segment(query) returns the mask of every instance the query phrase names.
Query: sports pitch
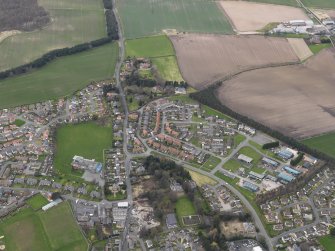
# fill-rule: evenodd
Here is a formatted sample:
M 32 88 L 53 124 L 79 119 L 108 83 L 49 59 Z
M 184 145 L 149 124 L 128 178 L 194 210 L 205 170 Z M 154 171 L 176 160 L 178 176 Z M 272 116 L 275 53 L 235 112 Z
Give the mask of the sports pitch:
M 175 29 L 180 32 L 209 33 L 230 34 L 232 33 L 232 29 L 227 19 L 214 1 L 194 0 L 119 0 L 117 4 L 126 38 L 137 38 L 157 34 L 162 34 L 163 30 L 168 29 Z
M 71 163 L 74 156 L 77 155 L 84 157 L 84 158 L 95 159 L 96 161 L 103 162 L 103 150 L 108 148 L 112 146 L 112 129 L 109 127 L 104 127 L 92 122 L 74 125 L 65 125 L 59 128 L 56 133 L 56 152 L 54 160 L 54 165 L 56 169 L 60 174 L 67 175 L 81 175 L 73 172 L 72 171 Z
M 9 217 L 0 223 L 0 235 L 5 237 L 2 239 L 6 246 L 6 250 L 15 250 L 20 251 L 31 250 L 38 251 L 53 250 L 76 251 L 87 250 L 87 243 L 84 237 L 81 233 L 72 215 L 70 206 L 68 202 L 64 202 L 45 212 L 39 211 L 38 213 L 31 208 L 24 208 L 19 210 L 16 214 Z
M 106 36 L 106 24 L 102 0 L 39 0 L 39 5 L 43 6 L 50 14 L 52 21 L 48 26 L 42 29 L 31 32 L 25 32 L 9 37 L 0 43 L 0 53 L 1 57 L 0 64 L 0 71 L 18 66 L 30 62 L 35 59 L 52 50 L 61 48 L 68 47 L 98 39 Z
M 114 74 L 114 70 L 118 55 L 118 49 L 117 44 L 113 43 L 102 46 L 88 51 L 73 55 L 59 58 L 47 65 L 30 73 L 21 75 L 3 80 L 0 80 L 0 109 L 38 102 L 72 94 L 76 91 L 83 88 L 94 80 L 99 80 L 109 78 Z

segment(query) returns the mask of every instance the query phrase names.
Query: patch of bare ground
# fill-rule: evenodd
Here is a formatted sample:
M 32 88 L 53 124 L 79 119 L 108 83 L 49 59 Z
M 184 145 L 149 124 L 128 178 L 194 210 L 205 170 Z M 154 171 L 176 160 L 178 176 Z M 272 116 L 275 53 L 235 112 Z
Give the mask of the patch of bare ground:
M 324 133 L 335 130 L 335 100 L 334 96 L 335 90 L 335 49 L 327 49 L 312 57 L 303 64 L 299 65 L 270 68 L 256 70 L 243 73 L 232 79 L 223 83 L 218 92 L 218 97 L 222 103 L 238 113 L 242 114 L 262 123 L 283 133 L 298 138 L 304 138 Z
M 295 38 L 288 38 L 288 40 L 296 54 L 299 58 L 302 62 L 303 61 L 312 56 L 313 54 L 311 50 L 309 48 L 304 40 L 305 39 Z
M 221 1 L 220 3 L 225 12 L 229 17 L 233 23 L 236 29 L 243 32 L 248 31 L 255 31 L 264 28 L 267 24 L 277 22 L 282 22 L 299 19 L 307 20 L 309 19 L 302 9 L 288 6 L 271 4 L 250 2 L 242 1 Z
M 238 36 L 210 35 L 184 34 L 170 37 L 175 49 L 179 66 L 184 79 L 190 84 L 197 89 L 203 89 L 215 81 L 234 74 L 247 70 L 256 68 L 295 62 L 299 62 L 299 59 L 286 38 L 265 37 L 256 35 Z

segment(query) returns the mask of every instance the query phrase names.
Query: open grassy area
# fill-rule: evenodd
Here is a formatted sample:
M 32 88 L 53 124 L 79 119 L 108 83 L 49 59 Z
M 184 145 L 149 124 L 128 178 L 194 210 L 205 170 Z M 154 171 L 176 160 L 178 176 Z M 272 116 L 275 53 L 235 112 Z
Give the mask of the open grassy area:
M 70 206 L 68 202 L 64 202 L 52 208 L 45 212 L 41 211 L 38 214 L 49 240 L 52 250 L 78 250 L 78 251 L 87 249 L 87 243 L 79 229 L 77 224 L 73 217 Z
M 156 68 L 162 78 L 169 81 L 184 81 L 180 73 L 176 58 L 174 49 L 172 43 L 166 35 L 161 35 L 159 36 L 154 36 L 135 39 L 128 40 L 125 42 L 126 48 L 126 57 L 143 57 L 150 58 L 153 64 Z
M 30 62 L 35 59 L 52 50 L 62 48 L 69 47 L 86 42 L 98 39 L 106 36 L 106 24 L 102 0 L 39 0 L 38 3 L 46 9 L 50 14 L 52 22 L 42 29 L 31 32 L 23 32 L 8 38 L 0 43 L 0 53 L 1 57 L 0 64 L 0 71 L 18 66 Z
M 114 73 L 114 69 L 118 55 L 118 49 L 117 44 L 112 43 L 85 52 L 69 56 L 59 58 L 44 67 L 30 73 L 10 78 L 4 80 L 0 80 L 0 109 L 10 107 L 33 103 L 56 98 L 74 93 L 76 91 L 83 88 L 94 80 L 99 80 L 111 77 Z
M 19 127 L 20 127 L 25 124 L 25 121 L 24 121 L 20 119 L 16 119 L 14 122 L 15 125 Z
M 255 166 L 254 166 L 249 170 L 259 174 L 262 174 L 267 170 L 261 167 Z
M 27 204 L 34 210 L 38 210 L 42 208 L 45 205 L 49 203 L 47 199 L 39 193 L 28 200 L 27 199 Z
M 147 35 L 161 34 L 163 29 L 175 29 L 179 31 L 202 33 L 211 33 L 230 34 L 232 33 L 232 29 L 227 19 L 214 1 L 192 0 L 159 0 L 155 1 L 143 0 L 118 0 L 117 4 L 126 38 L 135 38 L 149 36 Z
M 238 133 L 238 135 L 237 133 L 234 137 L 234 146 L 236 147 L 246 139 L 247 138 L 243 135 Z
M 261 158 L 261 155 L 255 151 L 255 150 L 250 147 L 244 147 L 240 149 L 239 154 L 243 154 L 253 159 L 252 163 L 254 164 L 258 162 Z
M 325 44 L 317 44 L 309 45 L 310 50 L 314 53 L 312 54 L 316 54 L 320 52 L 321 50 L 332 47 L 331 43 L 327 43 Z
M 236 172 L 241 166 L 239 162 L 233 159 L 231 159 L 227 161 L 223 166 L 223 168 L 232 172 Z
M 95 159 L 96 161 L 103 162 L 103 149 L 106 149 L 112 146 L 113 135 L 112 134 L 112 129 L 109 127 L 104 127 L 92 122 L 74 125 L 65 125 L 59 128 L 56 133 L 56 152 L 54 160 L 54 166 L 59 173 L 65 175 L 79 175 L 81 173 L 73 172 L 71 166 L 72 158 L 76 155 L 91 159 Z
M 334 149 L 335 141 L 335 133 L 331 133 L 319 136 L 318 136 L 308 139 L 301 141 L 305 144 L 310 147 L 318 150 L 325 153 L 332 157 L 335 157 L 335 147 Z
M 318 240 L 322 246 L 325 250 L 326 251 L 333 251 L 335 246 L 335 237 L 334 237 L 330 235 L 326 235 L 328 236 L 323 236 L 319 238 L 318 239 Z
M 194 171 L 188 170 L 191 176 L 193 181 L 199 186 L 208 185 L 216 185 L 217 183 L 216 181 L 209 177 Z
M 298 6 L 297 2 L 294 0 L 249 0 L 247 1 L 258 2 L 263 3 L 276 4 L 283 5 L 294 6 Z
M 187 197 L 185 196 L 181 196 L 177 201 L 175 207 L 176 205 L 176 213 L 179 219 L 180 218 L 181 220 L 181 217 L 190 215 L 194 215 L 196 214 L 196 210 L 191 200 Z
M 330 9 L 334 9 L 335 7 L 335 1 L 333 0 L 302 0 L 303 3 L 308 7 L 312 7 Z
M 20 209 L 13 215 L 4 219 L 0 224 L 0 236 L 4 236 L 3 240 L 6 246 L 6 250 L 15 250 L 19 251 L 32 250 L 36 251 L 55 250 L 63 250 L 67 251 L 74 250 L 78 251 L 87 250 L 87 243 L 80 231 L 72 215 L 69 203 L 65 202 L 45 212 L 37 212 L 30 208 L 24 208 Z
M 232 118 L 212 108 L 208 106 L 204 105 L 202 105 L 202 108 L 205 113 L 205 115 L 209 116 L 213 116 L 217 117 L 216 116 L 221 119 L 226 119 L 224 120 L 231 121 L 232 119 Z
M 201 168 L 207 171 L 210 171 L 214 169 L 221 161 L 221 159 L 214 156 L 210 156 L 210 158 L 203 164 Z

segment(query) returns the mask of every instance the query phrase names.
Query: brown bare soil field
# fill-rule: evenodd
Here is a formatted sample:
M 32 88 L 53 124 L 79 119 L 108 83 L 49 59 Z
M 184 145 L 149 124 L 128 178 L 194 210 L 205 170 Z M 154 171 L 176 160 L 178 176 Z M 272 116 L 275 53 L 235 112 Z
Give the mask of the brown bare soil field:
M 278 22 L 282 22 L 299 19 L 307 20 L 309 19 L 302 9 L 281 5 L 268 4 L 264 3 L 260 3 L 241 1 L 221 1 L 220 3 L 226 14 L 227 14 L 237 30 L 243 32 L 260 30 L 270 23 Z
M 199 35 L 194 34 L 184 34 L 170 37 L 175 49 L 179 66 L 184 79 L 190 84 L 197 89 L 202 89 L 215 81 L 237 73 L 243 71 L 257 67 L 282 64 L 289 62 L 298 62 L 299 60 L 286 38 L 279 38 L 259 36 L 251 36 L 253 35 L 243 36 Z
M 309 48 L 304 40 L 305 39 L 295 38 L 288 38 L 288 40 L 296 54 L 299 58 L 302 62 L 303 61 L 308 58 L 312 56 L 313 55 L 312 51 Z
M 335 10 L 326 10 L 326 12 L 330 17 L 331 18 L 334 20 L 335 20 Z
M 227 81 L 219 88 L 218 95 L 221 102 L 235 111 L 262 123 L 283 133 L 298 138 L 304 138 L 335 130 L 335 101 L 334 97 L 335 89 L 335 50 L 331 49 L 327 49 L 312 57 L 303 64 L 299 65 L 270 68 L 256 70 L 243 73 L 233 79 Z

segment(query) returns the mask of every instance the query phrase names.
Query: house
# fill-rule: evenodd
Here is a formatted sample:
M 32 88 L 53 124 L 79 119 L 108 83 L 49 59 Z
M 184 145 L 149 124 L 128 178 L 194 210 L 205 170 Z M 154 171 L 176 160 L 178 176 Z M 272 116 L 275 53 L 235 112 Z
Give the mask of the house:
M 168 229 L 174 228 L 177 227 L 177 221 L 176 217 L 174 213 L 170 213 L 172 214 L 168 214 L 166 217 L 166 224 Z

